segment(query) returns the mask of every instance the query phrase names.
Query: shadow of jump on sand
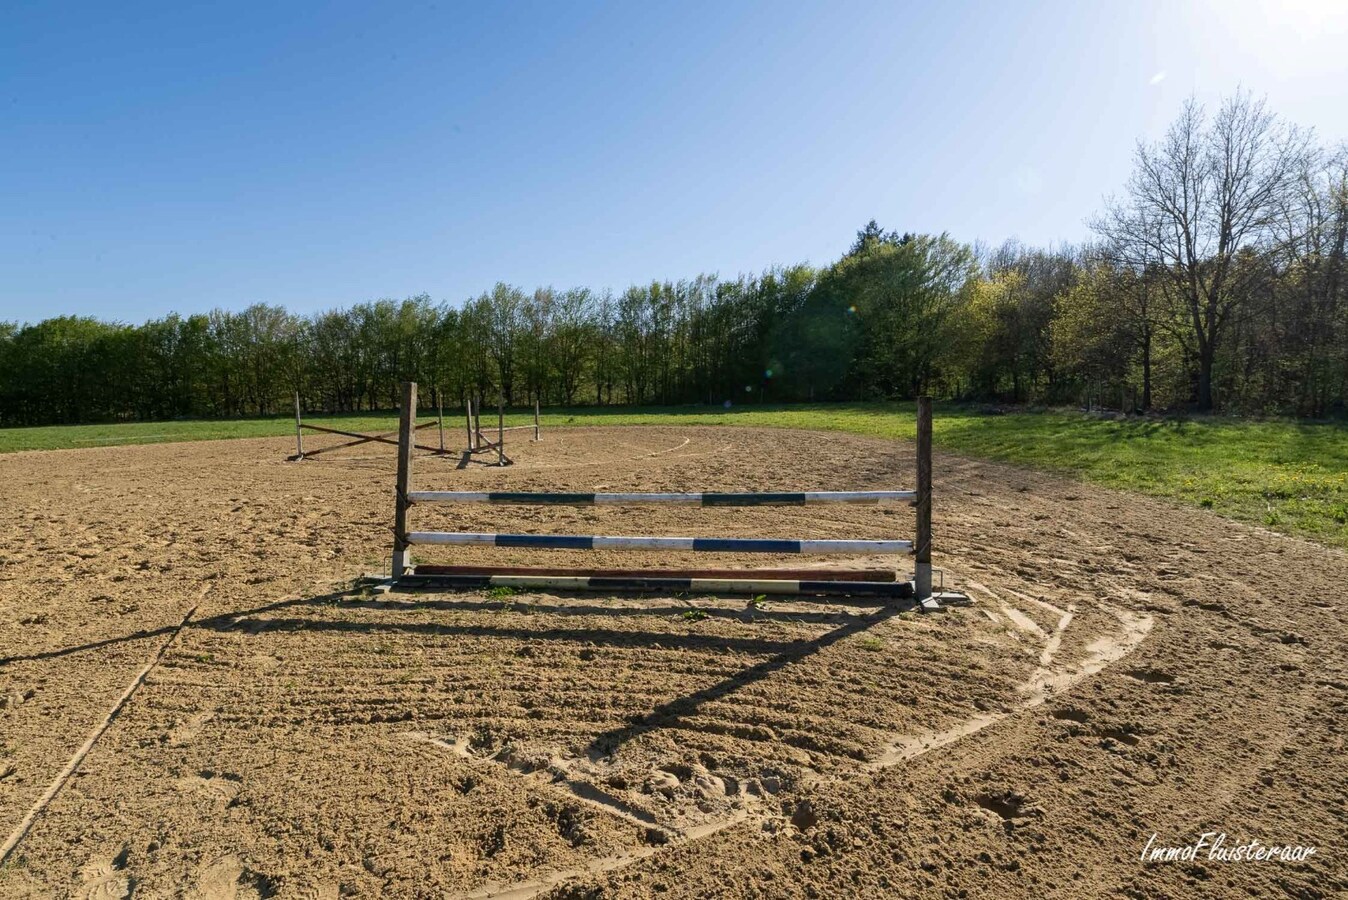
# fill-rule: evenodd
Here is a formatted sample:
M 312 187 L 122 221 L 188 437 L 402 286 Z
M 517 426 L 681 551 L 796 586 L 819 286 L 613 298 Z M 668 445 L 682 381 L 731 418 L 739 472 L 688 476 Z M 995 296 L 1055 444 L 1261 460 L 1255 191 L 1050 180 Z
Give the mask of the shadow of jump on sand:
M 717 683 L 658 705 L 639 722 L 597 735 L 585 749 L 588 754 L 599 756 L 611 755 L 628 742 L 644 733 L 678 725 L 682 719 L 696 714 L 705 704 L 721 699 L 742 688 L 757 682 L 842 640 L 862 632 L 907 610 L 897 606 L 887 606 L 869 616 L 855 618 L 811 640 L 790 643 L 770 658 L 729 676 Z
M 314 597 L 295 598 L 279 601 L 244 610 L 221 613 L 207 618 L 191 620 L 186 627 L 222 630 L 241 617 L 247 617 L 298 606 L 338 603 L 345 598 L 356 598 L 364 595 L 360 588 L 352 588 Z M 178 629 L 177 623 L 154 628 L 139 630 L 122 635 L 57 649 L 24 654 L 18 654 L 0 658 L 0 667 L 17 662 L 48 660 L 166 635 Z M 181 618 L 183 612 L 179 611 L 176 617 Z
M 579 646 L 638 647 L 666 650 L 723 650 L 768 657 L 711 685 L 659 704 L 637 722 L 596 735 L 584 751 L 591 756 L 609 756 L 643 733 L 676 726 L 705 706 L 892 618 L 917 607 L 909 601 L 901 601 L 861 613 L 753 610 L 754 619 L 838 625 L 818 637 L 783 640 L 647 630 L 626 630 L 587 626 L 570 628 L 426 622 L 359 622 L 308 618 L 250 619 L 239 613 L 232 618 L 229 629 L 323 632 L 397 633 L 564 642 Z M 464 598 L 403 601 L 358 599 L 340 604 L 342 609 L 467 611 L 529 616 L 545 611 L 597 617 L 663 617 L 696 609 L 711 616 L 745 622 L 745 612 L 684 605 L 651 607 L 607 607 L 590 604 L 580 606 L 535 604 L 519 598 L 509 603 Z
M 506 603 L 468 598 L 387 601 L 370 599 L 366 588 L 358 586 L 321 595 L 283 600 L 251 608 L 225 612 L 189 622 L 185 628 L 245 634 L 292 633 L 411 634 L 565 642 L 577 645 L 700 651 L 721 650 L 768 657 L 709 686 L 659 704 L 637 722 L 599 734 L 586 746 L 589 754 L 607 757 L 641 734 L 676 725 L 705 706 L 914 607 L 906 603 L 885 605 L 866 613 L 849 613 L 778 610 L 741 610 L 673 605 L 646 607 L 608 607 L 597 605 L 533 604 L 521 598 Z M 697 609 L 708 616 L 744 622 L 763 621 L 841 623 L 817 637 L 781 640 L 650 630 L 629 630 L 589 626 L 557 628 L 541 622 L 536 628 L 523 625 L 393 621 L 356 621 L 320 616 L 290 615 L 278 618 L 272 613 L 321 608 L 337 610 L 416 612 L 427 610 L 495 613 L 530 617 L 545 613 L 601 618 L 666 617 Z M 60 649 L 0 658 L 0 667 L 20 661 L 53 659 L 168 634 L 177 626 L 164 626 Z
M 457 595 L 450 599 L 412 599 L 392 601 L 370 599 L 368 589 L 360 585 L 316 596 L 291 598 L 245 609 L 228 611 L 188 622 L 187 628 L 222 631 L 240 628 L 244 620 L 252 619 L 261 630 L 303 630 L 423 632 L 430 634 L 472 634 L 482 636 L 518 636 L 550 639 L 547 631 L 526 629 L 506 630 L 443 625 L 436 623 L 343 623 L 304 617 L 284 619 L 253 619 L 282 610 L 335 605 L 345 609 L 388 609 L 394 611 L 438 610 L 442 611 L 507 613 L 513 610 L 530 614 L 624 618 L 675 616 L 694 610 L 709 619 L 723 619 L 744 622 L 783 622 L 829 624 L 874 614 L 869 612 L 794 610 L 759 608 L 728 609 L 683 603 L 642 606 L 607 606 L 592 602 L 536 602 L 523 595 L 505 601 Z M 47 660 L 168 635 L 178 625 L 166 625 L 56 649 L 0 657 L 0 667 L 19 662 Z M 579 634 L 606 634 L 600 629 L 579 628 L 552 631 L 561 640 L 575 640 Z M 710 638 L 711 644 L 733 650 L 736 639 Z M 593 595 L 557 593 L 557 598 L 593 599 Z M 652 642 L 676 637 L 665 633 L 650 633 Z M 640 632 L 614 631 L 613 636 L 645 634 Z M 624 599 L 641 598 L 642 593 L 623 594 Z M 866 607 L 877 608 L 875 601 L 860 601 Z M 901 603 L 897 612 L 912 608 Z M 753 646 L 777 646 L 773 642 Z

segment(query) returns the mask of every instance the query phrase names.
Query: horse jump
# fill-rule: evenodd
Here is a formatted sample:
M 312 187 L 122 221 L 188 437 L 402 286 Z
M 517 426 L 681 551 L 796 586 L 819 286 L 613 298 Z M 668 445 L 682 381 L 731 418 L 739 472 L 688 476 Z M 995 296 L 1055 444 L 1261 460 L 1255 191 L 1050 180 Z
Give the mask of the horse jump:
M 295 392 L 296 453 L 287 457 L 288 461 L 298 461 L 313 458 L 328 452 L 369 443 L 379 443 L 399 446 L 398 430 L 369 435 L 305 423 L 302 420 L 302 407 L 299 393 Z M 316 432 L 354 438 L 347 442 L 322 448 L 306 450 L 304 446 L 304 433 L 305 429 Z M 443 427 L 443 417 L 441 414 L 436 420 L 416 425 L 416 431 L 436 426 L 439 432 L 439 447 L 422 444 L 414 444 L 414 448 L 444 455 L 445 449 Z
M 473 454 L 495 450 L 497 454 L 497 466 L 505 466 L 513 463 L 504 453 L 504 435 L 506 431 L 519 430 L 531 428 L 533 432 L 533 441 L 541 441 L 540 411 L 537 399 L 534 405 L 534 419 L 532 425 L 512 426 L 505 426 L 503 400 L 498 394 L 498 419 L 495 442 L 491 440 L 481 431 L 480 412 L 480 401 L 475 404 L 471 397 L 466 401 L 465 415 L 468 446 L 468 453 Z
M 415 430 L 416 383 L 404 383 L 403 415 L 400 424 L 392 576 L 397 585 L 473 589 L 496 587 L 561 590 L 643 590 L 874 597 L 915 600 L 922 609 L 940 609 L 932 593 L 931 548 L 931 401 L 926 396 L 918 399 L 917 484 L 914 490 L 785 492 L 597 493 L 412 491 L 411 472 Z M 409 511 L 416 505 L 438 503 L 525 505 L 669 505 L 711 507 L 795 506 L 841 504 L 872 504 L 909 501 L 916 511 L 915 540 L 869 540 L 510 534 L 412 531 L 408 525 Z M 914 580 L 900 581 L 893 574 L 868 570 L 639 569 L 621 570 L 411 565 L 410 547 L 420 545 L 482 545 L 519 548 L 652 550 L 728 553 L 813 554 L 898 554 L 914 556 Z

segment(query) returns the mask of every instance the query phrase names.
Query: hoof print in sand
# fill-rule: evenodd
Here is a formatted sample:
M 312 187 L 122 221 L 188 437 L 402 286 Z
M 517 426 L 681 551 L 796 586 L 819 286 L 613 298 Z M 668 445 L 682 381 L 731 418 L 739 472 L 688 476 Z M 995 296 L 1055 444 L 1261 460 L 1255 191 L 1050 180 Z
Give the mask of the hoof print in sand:
M 976 795 L 973 799 L 974 804 L 987 813 L 996 817 L 1008 831 L 1028 824 L 1034 819 L 1041 817 L 1043 813 L 1042 809 L 1022 795 L 1014 791 L 1005 791 L 998 793 L 983 793 Z
M 1164 671 L 1152 668 L 1138 668 L 1125 671 L 1123 674 L 1133 679 L 1147 683 L 1158 684 L 1173 684 L 1176 680 L 1174 675 Z
M 83 883 L 75 895 L 82 900 L 123 900 L 130 897 L 135 883 L 125 871 L 127 859 L 127 852 L 124 848 L 117 856 L 110 858 L 97 858 L 89 862 L 83 870 Z
M 195 741 L 203 729 L 214 717 L 214 713 L 207 712 L 195 715 L 184 721 L 178 723 L 165 734 L 165 742 L 171 747 L 180 747 L 188 745 Z
M 340 894 L 340 885 L 336 882 L 322 882 L 318 883 L 307 883 L 288 887 L 284 896 L 292 897 L 296 900 L 339 900 Z
M 271 879 L 246 867 L 237 854 L 228 854 L 210 861 L 202 868 L 195 890 L 187 895 L 192 900 L 266 900 L 276 895 Z

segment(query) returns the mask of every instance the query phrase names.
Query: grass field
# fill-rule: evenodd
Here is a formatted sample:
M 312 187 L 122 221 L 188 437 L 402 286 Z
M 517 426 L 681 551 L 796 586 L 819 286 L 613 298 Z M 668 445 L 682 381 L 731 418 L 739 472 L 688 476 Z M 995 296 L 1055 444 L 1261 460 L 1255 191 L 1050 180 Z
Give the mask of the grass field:
M 966 407 L 937 406 L 934 439 L 942 449 L 1069 474 L 1093 482 L 1209 508 L 1225 516 L 1348 549 L 1348 428 L 1342 425 L 1217 419 L 1117 420 L 1066 412 L 1019 412 L 992 414 Z M 545 411 L 543 425 L 728 425 L 832 430 L 885 437 L 912 437 L 915 429 L 913 405 L 875 403 L 722 409 L 693 408 L 585 409 Z M 273 436 L 293 434 L 293 419 L 220 420 L 0 429 L 0 452 L 65 449 L 143 443 Z M 352 416 L 312 416 L 312 422 L 362 432 L 393 430 L 398 425 L 394 412 Z M 509 417 L 509 424 L 526 424 L 532 416 L 522 411 Z M 459 423 L 453 420 L 453 445 L 459 445 Z

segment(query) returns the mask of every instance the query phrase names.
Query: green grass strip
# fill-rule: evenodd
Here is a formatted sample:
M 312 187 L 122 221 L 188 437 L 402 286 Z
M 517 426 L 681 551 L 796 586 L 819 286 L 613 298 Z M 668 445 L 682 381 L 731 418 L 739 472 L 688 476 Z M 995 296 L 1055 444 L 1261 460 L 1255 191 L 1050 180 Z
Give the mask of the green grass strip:
M 1071 475 L 1082 480 L 1207 508 L 1221 515 L 1348 549 L 1348 426 L 1278 420 L 1186 419 L 1117 419 L 1054 411 L 1021 411 L 991 414 L 975 408 L 938 405 L 934 423 L 936 444 L 945 450 Z M 871 403 L 719 408 L 590 408 L 543 411 L 544 439 L 548 426 L 711 425 L 827 430 L 889 438 L 913 438 L 915 430 L 914 404 Z M 0 452 L 100 447 L 147 443 L 293 435 L 293 419 L 281 418 L 186 421 L 0 429 Z M 343 416 L 314 416 L 306 421 L 356 432 L 391 431 L 398 426 L 394 412 Z M 461 422 L 450 412 L 446 422 L 447 444 L 456 447 L 462 443 Z M 531 410 L 508 414 L 507 425 L 531 424 Z M 315 447 L 340 439 L 312 435 Z M 427 429 L 425 443 L 435 443 L 434 429 Z

